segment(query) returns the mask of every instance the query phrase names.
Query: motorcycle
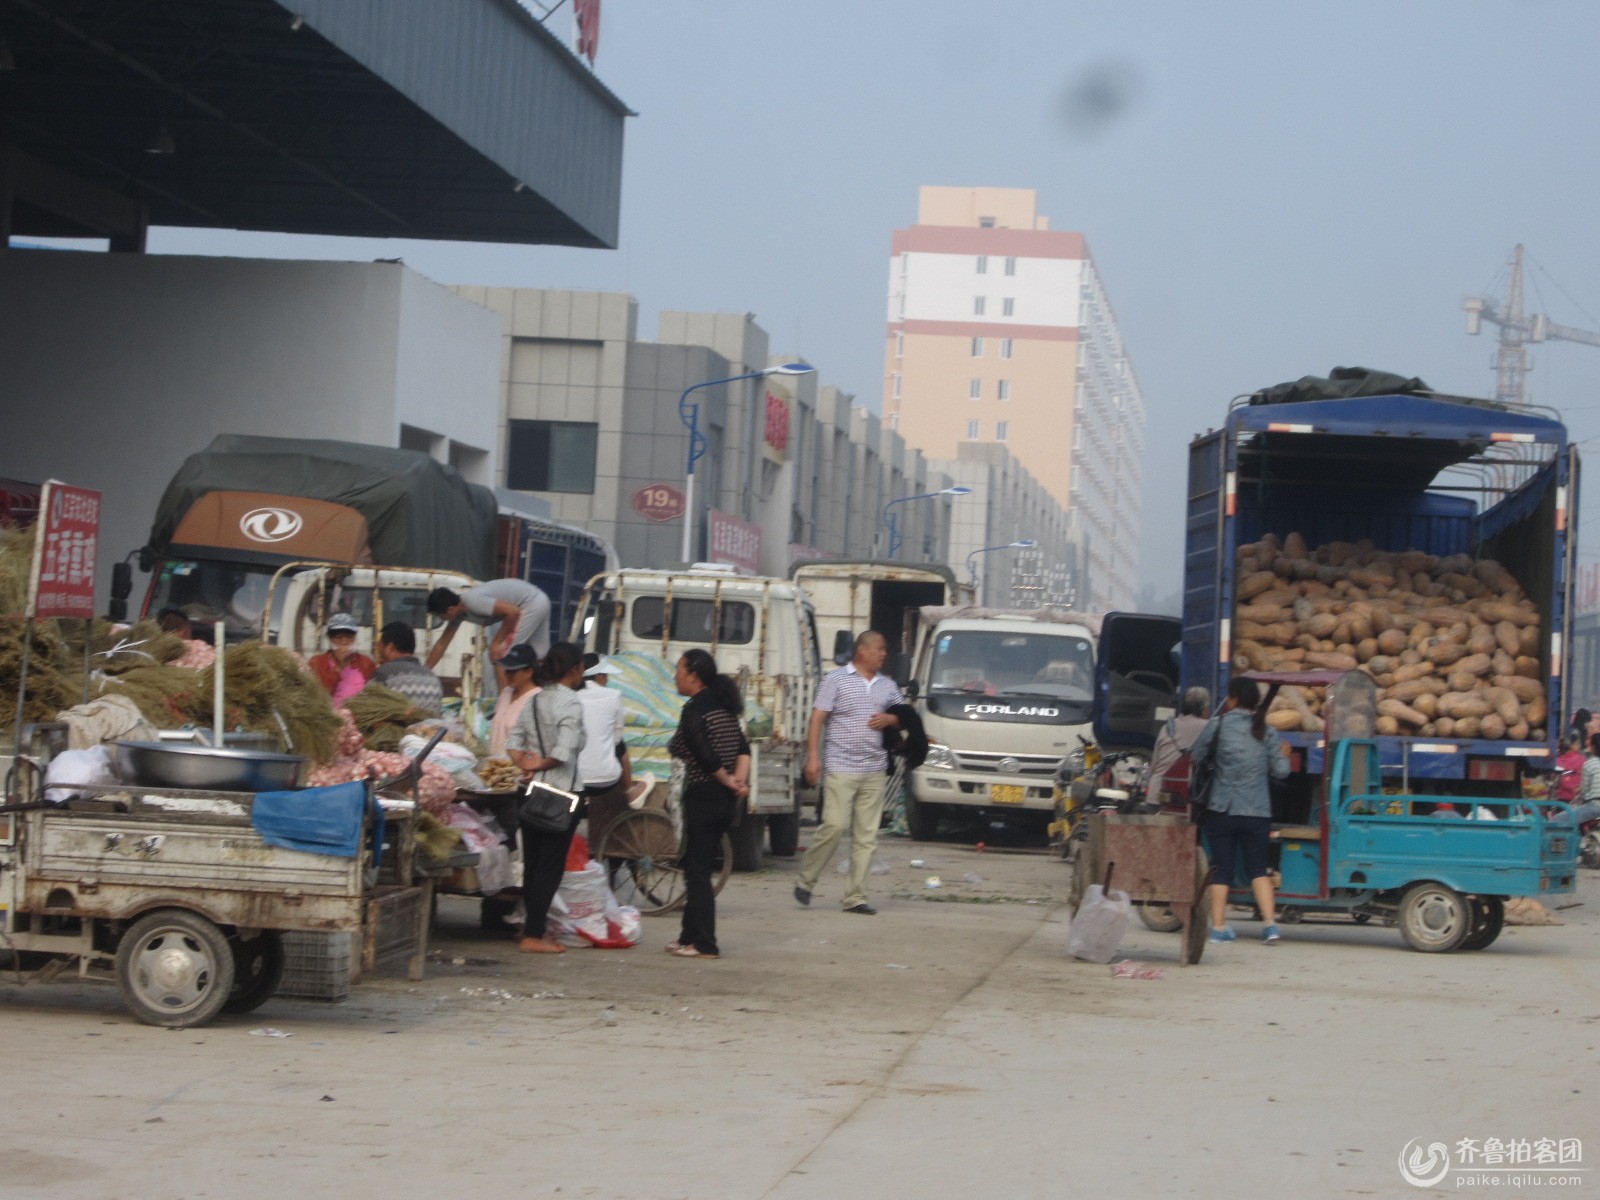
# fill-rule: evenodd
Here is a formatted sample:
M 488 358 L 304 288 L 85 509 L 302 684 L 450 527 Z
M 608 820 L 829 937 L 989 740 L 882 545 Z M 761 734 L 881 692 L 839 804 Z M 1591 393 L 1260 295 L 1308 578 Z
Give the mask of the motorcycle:
M 1063 759 L 1057 770 L 1055 784 L 1056 819 L 1050 826 L 1051 845 L 1065 861 L 1073 861 L 1087 837 L 1087 814 L 1101 811 L 1128 814 L 1155 810 L 1147 804 L 1149 759 L 1143 750 L 1107 751 L 1080 735 L 1080 746 Z

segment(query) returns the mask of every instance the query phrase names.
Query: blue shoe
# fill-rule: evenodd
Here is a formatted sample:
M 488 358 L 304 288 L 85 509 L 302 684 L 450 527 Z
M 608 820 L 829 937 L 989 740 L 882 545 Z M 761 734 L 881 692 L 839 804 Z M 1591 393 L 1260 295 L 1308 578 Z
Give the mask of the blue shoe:
M 1215 943 L 1233 942 L 1237 940 L 1237 935 L 1231 926 L 1227 926 L 1220 930 L 1211 928 L 1208 941 Z
M 1280 939 L 1280 933 L 1278 925 L 1272 924 L 1264 927 L 1261 934 L 1261 939 L 1263 943 L 1269 945 L 1277 943 Z

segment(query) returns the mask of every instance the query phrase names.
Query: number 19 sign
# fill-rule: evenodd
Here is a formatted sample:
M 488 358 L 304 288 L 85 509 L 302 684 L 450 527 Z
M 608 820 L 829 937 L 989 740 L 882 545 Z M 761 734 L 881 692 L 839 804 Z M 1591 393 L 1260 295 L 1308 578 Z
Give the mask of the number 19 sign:
M 670 484 L 658 482 L 645 485 L 632 495 L 631 505 L 635 512 L 649 521 L 662 523 L 671 521 L 683 515 L 686 507 L 685 495 L 680 489 Z

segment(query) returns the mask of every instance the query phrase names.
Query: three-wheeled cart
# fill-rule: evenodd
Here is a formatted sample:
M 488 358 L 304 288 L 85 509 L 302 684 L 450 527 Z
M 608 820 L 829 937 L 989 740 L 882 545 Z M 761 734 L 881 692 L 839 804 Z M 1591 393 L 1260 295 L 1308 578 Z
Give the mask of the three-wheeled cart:
M 413 802 L 385 802 L 388 849 L 382 880 L 371 846 L 376 806 L 364 805 L 359 853 L 350 858 L 268 845 L 252 823 L 253 792 L 130 784 L 73 786 L 84 797 L 61 805 L 44 801 L 40 772 L 19 758 L 0 828 L 0 949 L 19 982 L 44 982 L 71 973 L 84 980 L 115 981 L 128 1008 L 145 1023 L 178 1029 L 203 1024 L 221 1012 L 250 1012 L 272 996 L 284 972 L 283 933 L 352 933 L 361 949 L 357 972 L 403 957 L 412 979 L 420 979 L 426 950 L 431 885 L 411 886 Z
M 1112 867 L 1112 889 L 1127 892 L 1142 919 L 1154 929 L 1180 932 L 1180 965 L 1198 964 L 1205 946 L 1208 924 L 1204 911 L 1204 891 L 1208 866 L 1194 827 L 1186 816 L 1169 814 L 1129 815 L 1094 811 L 1086 816 L 1087 837 L 1074 859 L 1070 903 L 1075 916 L 1090 883 L 1103 881 Z

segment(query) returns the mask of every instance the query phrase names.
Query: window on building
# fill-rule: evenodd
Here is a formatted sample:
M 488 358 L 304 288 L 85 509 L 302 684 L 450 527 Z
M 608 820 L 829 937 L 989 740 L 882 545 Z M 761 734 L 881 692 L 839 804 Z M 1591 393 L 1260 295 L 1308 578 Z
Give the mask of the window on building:
M 984 349 L 984 339 L 980 337 L 973 337 L 971 340 L 971 357 L 977 358 L 982 357 Z
M 982 380 L 978 378 L 969 379 L 969 399 L 978 400 L 982 398 Z
M 715 639 L 712 634 L 718 601 L 680 598 L 673 599 L 670 641 L 734 644 L 747 644 L 753 640 L 755 629 L 755 610 L 751 604 L 730 600 L 720 600 L 720 615 Z M 634 636 L 652 641 L 659 641 L 662 635 L 665 617 L 665 597 L 641 596 L 632 603 L 631 626 Z
M 512 419 L 509 424 L 506 486 L 512 490 L 575 493 L 592 493 L 594 489 L 598 424 L 592 423 Z
M 898 431 L 900 416 L 898 412 L 889 414 L 888 422 L 890 430 Z
M 1004 261 L 1004 274 L 1008 276 L 1013 276 L 1016 272 L 1016 263 L 1017 261 L 1015 257 L 1006 257 Z
M 1011 399 L 1011 394 L 1010 381 L 1003 379 L 998 381 L 997 388 L 997 398 L 1002 401 Z
M 895 335 L 894 350 L 894 355 L 896 359 L 901 359 L 904 355 L 904 333 L 897 331 Z
M 974 314 L 980 316 L 985 315 L 986 305 L 986 297 L 979 296 L 974 298 Z
M 1002 442 L 1006 441 L 1008 437 L 1008 421 L 1001 420 L 996 423 L 995 434 L 996 440 Z
M 1005 338 L 1000 340 L 1000 357 L 1003 359 L 1011 359 L 1013 356 L 1013 341 L 1009 338 Z
M 1002 305 L 1002 315 L 1006 316 L 1010 316 L 1014 315 L 1014 298 L 1003 298 Z
M 891 377 L 892 385 L 892 398 L 899 399 L 902 393 L 902 375 L 898 372 L 894 372 Z
M 987 274 L 988 260 L 987 255 L 980 255 L 976 257 L 976 274 Z
M 980 216 L 978 220 L 978 224 L 980 228 L 994 228 L 996 224 L 996 218 L 992 216 Z
M 967 440 L 976 440 L 979 436 L 979 421 L 975 419 L 967 421 Z
M 1082 433 L 1082 427 L 1075 425 L 1073 431 L 1072 448 L 1075 453 L 1081 449 Z

